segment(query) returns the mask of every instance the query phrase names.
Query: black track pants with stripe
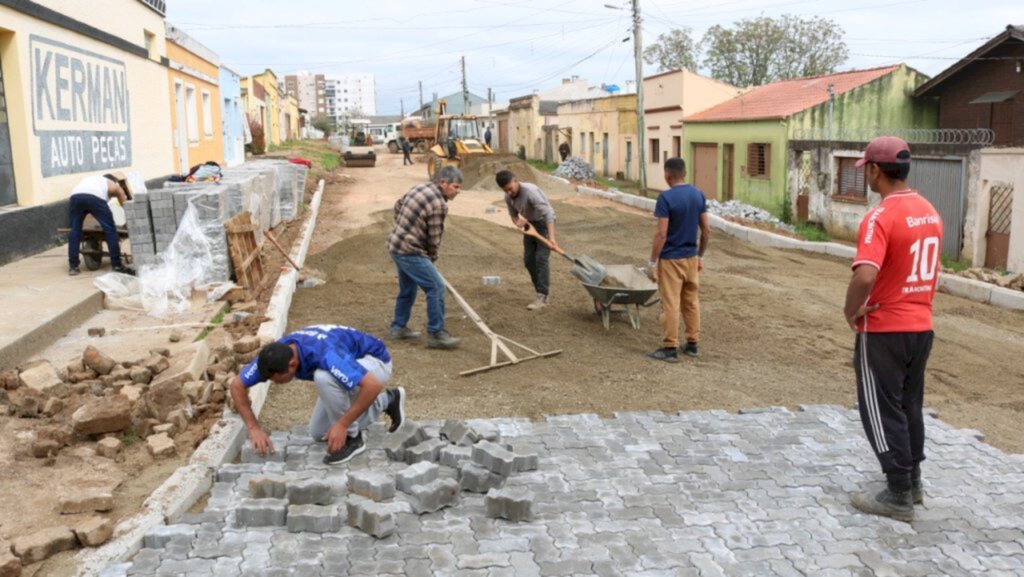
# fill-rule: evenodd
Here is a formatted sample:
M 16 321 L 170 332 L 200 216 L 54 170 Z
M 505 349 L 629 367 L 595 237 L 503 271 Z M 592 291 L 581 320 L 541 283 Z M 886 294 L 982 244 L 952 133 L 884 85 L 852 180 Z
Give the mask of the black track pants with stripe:
M 924 460 L 924 439 L 923 402 L 925 370 L 933 342 L 934 331 L 907 333 L 859 333 L 856 340 L 853 364 L 856 372 L 859 411 L 866 436 L 880 463 L 884 473 L 910 473 L 914 465 Z

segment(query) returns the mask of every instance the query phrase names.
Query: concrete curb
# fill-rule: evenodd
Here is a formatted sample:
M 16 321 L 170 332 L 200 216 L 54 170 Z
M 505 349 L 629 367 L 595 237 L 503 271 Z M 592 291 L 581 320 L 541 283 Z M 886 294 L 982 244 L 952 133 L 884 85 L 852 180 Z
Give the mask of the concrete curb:
M 32 356 L 44 350 L 57 340 L 95 315 L 103 309 L 104 297 L 103 292 L 90 285 L 88 292 L 78 303 L 63 311 L 58 315 L 38 324 L 35 329 L 0 349 L 0 368 L 13 368 L 22 363 Z
M 226 410 L 224 416 L 193 454 L 188 465 L 179 468 L 145 500 L 143 510 L 118 523 L 111 541 L 96 549 L 85 549 L 76 555 L 77 568 L 74 575 L 81 577 L 99 574 L 107 565 L 126 561 L 141 548 L 144 535 L 153 527 L 174 522 L 200 499 L 212 486 L 213 474 L 219 466 L 234 459 L 245 440 L 245 426 L 239 416 Z M 287 323 L 287 317 L 298 276 L 297 270 L 292 269 L 280 275 L 267 311 L 270 320 L 261 325 L 258 334 L 262 341 L 268 342 L 281 336 Z M 290 256 L 300 267 L 304 263 L 318 214 L 325 183 L 322 179 L 310 205 L 310 216 L 302 227 L 300 244 L 293 249 Z M 269 384 L 263 383 L 252 389 L 253 410 L 258 416 L 266 399 Z
M 851 260 L 856 256 L 856 248 L 838 243 L 804 241 L 745 226 L 724 219 L 718 216 L 709 214 L 709 222 L 714 229 L 756 245 L 823 254 Z M 939 273 L 938 290 L 951 295 L 1007 309 L 1024 310 L 1024 291 L 1017 291 L 1003 288 L 984 282 L 944 273 Z M 653 212 L 655 200 L 614 191 L 606 191 L 581 185 L 577 187 L 578 192 L 611 200 Z

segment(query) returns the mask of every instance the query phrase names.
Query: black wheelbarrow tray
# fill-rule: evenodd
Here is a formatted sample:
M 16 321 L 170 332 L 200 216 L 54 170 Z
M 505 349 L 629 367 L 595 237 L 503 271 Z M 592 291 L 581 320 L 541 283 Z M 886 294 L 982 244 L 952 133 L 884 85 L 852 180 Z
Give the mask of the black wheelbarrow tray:
M 660 302 L 660 298 L 652 298 L 658 291 L 658 286 L 639 269 L 631 265 L 606 265 L 607 273 L 599 285 L 581 283 L 592 298 L 595 311 L 601 315 L 605 330 L 610 328 L 611 312 L 626 312 L 633 328 L 638 330 L 640 318 L 640 308 L 652 306 Z

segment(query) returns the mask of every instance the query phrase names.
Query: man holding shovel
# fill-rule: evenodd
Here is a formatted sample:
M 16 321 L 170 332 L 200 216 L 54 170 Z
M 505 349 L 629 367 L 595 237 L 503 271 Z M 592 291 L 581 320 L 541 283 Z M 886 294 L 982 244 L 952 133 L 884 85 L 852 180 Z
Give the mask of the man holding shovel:
M 555 212 L 541 189 L 535 185 L 519 181 L 511 171 L 503 170 L 496 174 L 496 183 L 505 193 L 505 201 L 513 224 L 520 229 L 531 225 L 536 232 L 550 241 L 551 245 L 556 245 L 555 234 Z M 536 292 L 536 299 L 526 307 L 530 310 L 538 310 L 547 306 L 549 300 L 550 280 L 550 271 L 549 264 L 550 248 L 539 239 L 529 236 L 524 236 L 524 263 L 529 273 Z
M 662 347 L 648 354 L 652 359 L 673 363 L 678 362 L 678 352 L 694 357 L 698 356 L 698 343 L 700 334 L 699 285 L 699 274 L 703 269 L 703 255 L 706 250 L 710 233 L 704 193 L 686 182 L 685 162 L 681 158 L 675 157 L 664 161 L 664 176 L 670 188 L 659 195 L 654 213 L 659 223 L 654 237 L 649 267 L 651 278 L 658 283 L 662 307 L 661 321 L 663 334 Z M 680 347 L 679 332 L 680 312 L 685 324 L 686 345 Z

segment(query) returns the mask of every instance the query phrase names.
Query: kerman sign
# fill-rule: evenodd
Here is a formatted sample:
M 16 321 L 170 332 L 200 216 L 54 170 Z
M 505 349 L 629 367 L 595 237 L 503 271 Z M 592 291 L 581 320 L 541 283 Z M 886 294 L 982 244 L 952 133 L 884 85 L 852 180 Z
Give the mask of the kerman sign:
M 41 168 L 43 177 L 131 166 L 130 104 L 125 62 L 35 35 L 30 35 L 30 51 L 33 130 L 40 140 Z

